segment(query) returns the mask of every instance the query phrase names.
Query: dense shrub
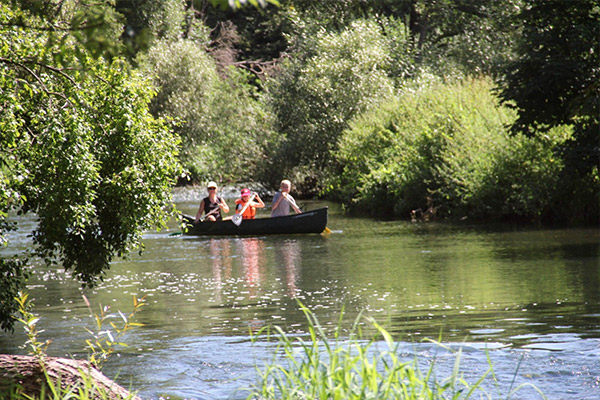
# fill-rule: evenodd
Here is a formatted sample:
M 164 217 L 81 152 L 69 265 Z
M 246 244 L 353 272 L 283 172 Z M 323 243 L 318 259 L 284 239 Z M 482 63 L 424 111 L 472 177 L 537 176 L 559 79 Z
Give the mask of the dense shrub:
M 315 182 L 321 170 L 331 162 L 331 151 L 336 149 L 338 137 L 347 126 L 349 120 L 392 94 L 393 82 L 386 74 L 389 63 L 388 43 L 379 26 L 372 21 L 355 21 L 343 31 L 333 33 L 322 31 L 298 44 L 298 50 L 288 62 L 284 64 L 282 72 L 269 86 L 269 103 L 277 116 L 277 129 L 283 136 L 281 143 L 272 154 L 276 175 L 273 180 L 280 179 L 282 174 L 292 177 L 300 186 L 302 181 Z
M 264 150 L 272 136 L 270 128 L 271 124 L 269 114 L 264 111 L 255 97 L 252 89 L 247 83 L 242 71 L 230 70 L 226 81 L 217 74 L 215 62 L 199 44 L 188 40 L 181 40 L 176 42 L 162 41 L 152 47 L 144 57 L 140 59 L 141 65 L 154 76 L 159 93 L 151 106 L 156 115 L 174 117 L 179 123 L 175 129 L 183 140 L 182 163 L 191 173 L 193 180 L 204 180 L 235 181 L 252 179 L 257 167 L 264 159 Z
M 449 84 L 433 80 L 417 82 L 415 91 L 408 89 L 379 108 L 356 119 L 340 139 L 336 160 L 341 168 L 328 178 L 327 192 L 345 203 L 348 208 L 374 214 L 402 217 L 408 217 L 412 210 L 421 209 L 452 217 L 476 217 L 482 219 L 498 219 L 515 216 L 526 220 L 538 220 L 548 211 L 554 194 L 562 165 L 553 152 L 557 144 L 561 143 L 570 135 L 566 129 L 555 130 L 542 140 L 508 135 L 505 126 L 515 118 L 510 110 L 498 106 L 496 100 L 490 93 L 491 85 L 487 80 L 472 80 Z

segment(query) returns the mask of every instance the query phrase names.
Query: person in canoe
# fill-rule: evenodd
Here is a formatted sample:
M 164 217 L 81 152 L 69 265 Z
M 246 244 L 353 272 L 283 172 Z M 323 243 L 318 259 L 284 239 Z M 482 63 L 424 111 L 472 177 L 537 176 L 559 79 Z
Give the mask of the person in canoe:
M 285 216 L 289 215 L 290 209 L 291 206 L 297 214 L 302 212 L 296 203 L 294 199 L 289 193 L 291 189 L 291 182 L 288 180 L 282 180 L 280 184 L 280 189 L 273 197 L 271 213 L 271 217 Z
M 241 190 L 241 194 L 240 198 L 235 200 L 236 206 L 236 214 L 242 213 L 242 219 L 254 219 L 256 214 L 256 208 L 264 208 L 265 206 L 264 202 L 260 198 L 257 193 L 251 193 L 250 189 L 245 188 Z
M 222 197 L 217 196 L 218 186 L 214 181 L 210 181 L 207 186 L 208 196 L 202 199 L 194 222 L 197 223 L 205 220 L 213 222 L 222 220 L 221 210 L 226 213 L 229 213 L 229 208 L 225 201 Z M 205 216 L 202 216 L 203 212 Z

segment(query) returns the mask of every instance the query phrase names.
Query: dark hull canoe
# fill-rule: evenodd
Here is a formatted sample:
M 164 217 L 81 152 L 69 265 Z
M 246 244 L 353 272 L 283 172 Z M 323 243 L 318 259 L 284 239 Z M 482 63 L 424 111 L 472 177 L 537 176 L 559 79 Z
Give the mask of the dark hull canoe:
M 182 215 L 183 220 L 186 224 L 188 230 L 183 234 L 190 235 L 256 235 L 279 234 L 295 234 L 320 233 L 324 231 L 327 225 L 328 213 L 328 207 L 318 209 L 309 211 L 299 214 L 295 214 L 286 216 L 269 218 L 259 218 L 251 220 L 243 220 L 241 224 L 237 226 L 230 220 L 211 222 L 206 221 L 194 224 L 194 218 L 187 215 Z

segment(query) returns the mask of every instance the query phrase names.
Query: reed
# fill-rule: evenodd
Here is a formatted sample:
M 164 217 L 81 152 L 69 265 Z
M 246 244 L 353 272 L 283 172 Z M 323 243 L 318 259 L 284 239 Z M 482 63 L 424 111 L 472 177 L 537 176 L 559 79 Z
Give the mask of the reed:
M 44 377 L 35 382 L 33 386 L 38 386 L 39 390 L 31 389 L 25 390 L 20 384 L 10 380 L 6 382 L 0 376 L 0 399 L 13 400 L 111 400 L 117 397 L 123 400 L 131 400 L 137 398 L 135 393 L 119 395 L 99 385 L 92 375 L 89 370 L 78 369 L 80 379 L 75 383 L 67 383 L 59 378 L 51 376 L 46 367 L 47 351 L 50 341 L 41 342 L 37 336 L 44 331 L 36 328 L 40 318 L 31 311 L 33 305 L 27 293 L 20 292 L 14 300 L 18 303 L 20 316 L 14 318 L 23 325 L 28 337 L 24 347 L 28 348 L 30 355 L 36 357 Z M 133 311 L 127 315 L 118 310 L 117 313 L 123 322 L 119 325 L 109 320 L 117 315 L 109 313 L 110 307 L 99 305 L 99 313 L 93 312 L 90 303 L 87 298 L 83 296 L 84 301 L 90 311 L 90 316 L 95 320 L 95 330 L 85 328 L 93 338 L 86 340 L 89 356 L 88 361 L 95 367 L 99 369 L 106 360 L 115 352 L 117 347 L 126 347 L 127 345 L 120 341 L 127 331 L 144 325 L 133 321 L 133 317 L 145 304 L 144 299 L 133 298 Z
M 93 379 L 84 371 L 80 371 L 81 379 L 82 384 L 70 385 L 62 385 L 60 381 L 57 381 L 46 374 L 45 385 L 42 385 L 40 393 L 36 395 L 25 394 L 18 385 L 13 386 L 5 392 L 0 391 L 0 398 L 8 400 L 115 400 L 114 394 L 109 393 L 94 383 Z M 136 394 L 132 392 L 129 396 L 119 399 L 122 400 L 136 400 Z
M 368 340 L 362 339 L 361 316 L 356 319 L 348 337 L 341 338 L 341 323 L 337 327 L 332 338 L 328 338 L 317 318 L 308 308 L 301 304 L 302 309 L 308 321 L 308 338 L 287 335 L 280 327 L 274 327 L 278 338 L 278 343 L 271 362 L 258 370 L 259 378 L 248 396 L 248 400 L 288 399 L 357 400 L 373 399 L 434 400 L 442 399 L 501 398 L 508 399 L 528 384 L 510 388 L 508 394 L 489 393 L 481 386 L 486 379 L 494 380 L 494 387 L 498 388 L 491 361 L 488 356 L 488 369 L 472 385 L 466 381 L 460 371 L 461 350 L 457 352 L 451 375 L 439 381 L 434 372 L 435 359 L 425 371 L 420 368 L 417 357 L 405 362 L 400 355 L 399 345 L 385 329 L 373 320 L 369 319 L 369 324 L 376 332 Z M 263 332 L 253 335 L 253 340 L 258 341 Z M 540 390 L 534 387 L 543 399 L 547 399 Z

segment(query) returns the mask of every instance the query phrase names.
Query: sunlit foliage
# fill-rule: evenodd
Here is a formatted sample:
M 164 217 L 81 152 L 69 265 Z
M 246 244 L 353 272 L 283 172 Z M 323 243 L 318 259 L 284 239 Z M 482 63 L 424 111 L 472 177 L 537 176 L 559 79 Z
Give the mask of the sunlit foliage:
M 440 217 L 488 219 L 517 218 L 530 221 L 539 221 L 551 207 L 562 163 L 553 156 L 553 149 L 569 137 L 569 131 L 565 129 L 554 131 L 544 140 L 530 139 L 523 136 L 510 137 L 505 126 L 515 119 L 510 109 L 499 107 L 492 93 L 489 81 L 476 80 L 445 84 L 434 79 L 431 83 L 417 82 L 414 90 L 406 89 L 402 94 L 379 108 L 356 119 L 341 138 L 337 160 L 343 168 L 330 176 L 329 193 L 337 196 L 351 208 L 374 214 L 408 218 L 414 210 Z
M 393 82 L 386 73 L 390 63 L 388 44 L 379 27 L 373 21 L 357 21 L 338 33 L 322 32 L 299 43 L 299 49 L 291 60 L 285 64 L 281 73 L 272 83 L 269 89 L 269 103 L 277 117 L 277 129 L 283 136 L 283 140 L 273 156 L 277 173 L 292 176 L 299 186 L 305 180 L 310 189 L 311 182 L 319 176 L 321 171 L 331 160 L 331 152 L 336 149 L 339 135 L 348 125 L 348 121 L 391 95 L 393 91 Z M 278 175 L 273 181 L 282 178 Z
M 84 29 L 96 21 L 97 4 L 81 9 L 66 1 L 58 13 L 31 12 L 15 4 L 0 6 L 0 103 L 2 110 L 0 145 L 0 221 L 3 228 L 8 226 L 12 213 L 34 213 L 39 221 L 33 233 L 34 251 L 48 263 L 59 262 L 84 282 L 91 285 L 100 278 L 115 256 L 125 256 L 133 249 L 140 246 L 142 232 L 154 226 L 163 226 L 171 211 L 171 187 L 178 173 L 177 151 L 178 141 L 164 121 L 153 118 L 147 106 L 155 93 L 147 80 L 131 71 L 125 61 L 112 57 L 111 46 L 103 47 Z M 0 279 L 2 291 L 2 328 L 11 328 L 10 311 L 15 309 L 14 296 L 25 280 L 21 262 L 2 259 Z M 46 29 L 83 18 L 75 32 Z M 98 32 L 115 32 L 110 26 Z M 103 57 L 92 58 L 96 52 Z M 4 228 L 0 234 L 6 240 Z
M 182 40 L 175 42 L 163 41 L 152 47 L 144 57 L 140 59 L 140 63 L 147 73 L 154 78 L 155 84 L 160 88 L 158 96 L 152 101 L 152 109 L 155 115 L 175 118 L 180 122 L 175 130 L 183 140 L 181 160 L 195 180 L 205 180 L 232 181 L 252 178 L 258 166 L 265 161 L 264 150 L 272 135 L 270 128 L 269 114 L 264 111 L 254 96 L 254 91 L 246 82 L 245 74 L 241 71 L 230 69 L 227 78 L 220 77 L 215 62 L 198 44 L 188 40 Z

